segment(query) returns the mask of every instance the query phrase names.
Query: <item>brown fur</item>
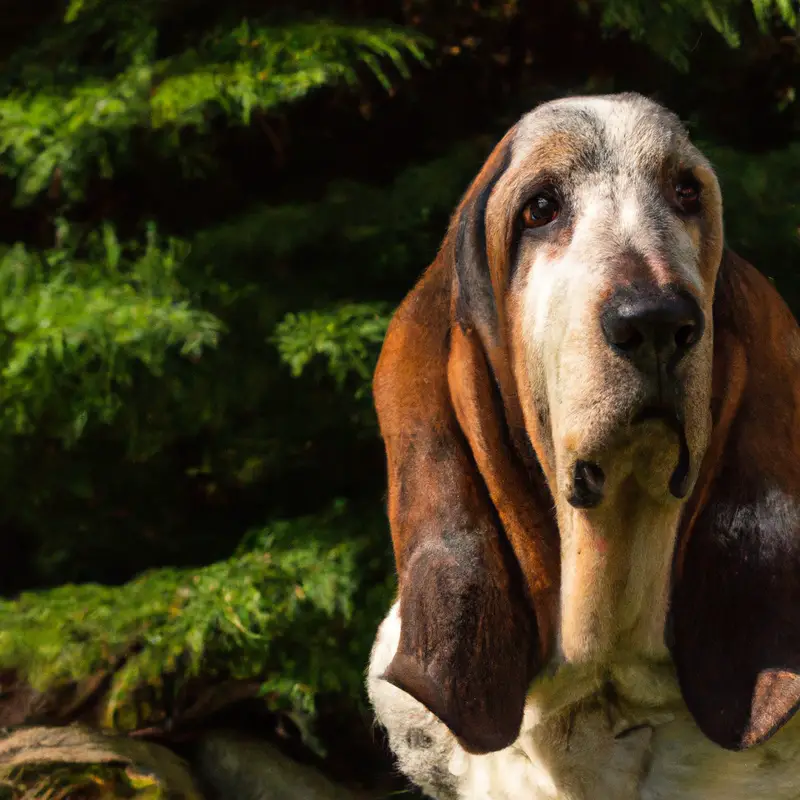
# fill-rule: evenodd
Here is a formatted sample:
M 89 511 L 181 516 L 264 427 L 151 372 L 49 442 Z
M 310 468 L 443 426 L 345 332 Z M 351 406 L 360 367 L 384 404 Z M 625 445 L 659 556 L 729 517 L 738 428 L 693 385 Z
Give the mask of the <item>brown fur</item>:
M 517 735 L 527 688 L 541 659 L 536 619 L 517 562 L 510 553 L 494 507 L 454 410 L 446 377 L 451 325 L 449 314 L 452 277 L 443 260 L 436 262 L 398 311 L 392 323 L 375 377 L 376 406 L 387 452 L 389 477 L 389 510 L 400 582 L 400 600 L 405 620 L 398 652 L 385 674 L 387 680 L 413 695 L 444 721 L 459 736 L 465 749 L 475 752 L 493 751 L 509 744 Z M 544 575 L 533 587 L 540 595 L 548 590 Z

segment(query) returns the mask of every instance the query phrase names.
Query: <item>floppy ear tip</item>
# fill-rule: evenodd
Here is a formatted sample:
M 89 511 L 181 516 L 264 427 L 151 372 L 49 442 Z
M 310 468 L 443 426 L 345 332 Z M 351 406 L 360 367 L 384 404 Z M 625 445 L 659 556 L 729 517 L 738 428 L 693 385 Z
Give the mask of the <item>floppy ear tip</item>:
M 384 681 L 406 693 L 424 706 L 448 728 L 466 752 L 477 755 L 500 751 L 511 745 L 517 738 L 521 727 L 524 708 L 520 704 L 518 717 L 503 714 L 493 715 L 480 711 L 476 714 L 464 708 L 465 702 L 456 697 L 454 690 L 444 690 L 442 683 L 433 677 L 417 659 L 402 653 L 397 653 L 379 679 Z M 464 694 L 472 694 L 467 688 Z
M 435 682 L 426 672 L 423 667 L 417 660 L 402 653 L 396 653 L 391 662 L 379 678 L 384 681 L 407 693 L 437 716 L 439 711 L 443 711 L 444 702 L 438 687 Z
M 723 749 L 733 752 L 743 752 L 766 742 L 786 724 L 793 714 L 785 715 L 777 720 L 766 722 L 756 716 L 747 727 L 742 730 L 732 730 L 728 728 L 721 729 L 716 726 L 703 725 L 701 729 L 708 739 Z
M 414 658 L 398 651 L 380 678 L 391 685 L 404 692 L 421 704 L 449 728 L 454 734 L 458 736 L 459 725 L 453 714 L 453 710 L 444 695 L 439 684 L 425 669 L 424 665 Z
M 751 718 L 741 741 L 741 749 L 746 749 L 762 743 L 770 738 L 792 719 L 800 707 L 800 676 L 793 670 L 778 668 L 768 668 L 759 673 L 753 696 Z
M 730 704 L 727 710 L 719 704 L 712 715 L 708 706 L 701 708 L 705 712 L 695 716 L 696 722 L 706 737 L 723 749 L 734 752 L 742 752 L 765 743 L 792 719 L 800 707 L 800 675 L 792 671 L 774 668 L 761 670 L 748 693 L 749 701 Z

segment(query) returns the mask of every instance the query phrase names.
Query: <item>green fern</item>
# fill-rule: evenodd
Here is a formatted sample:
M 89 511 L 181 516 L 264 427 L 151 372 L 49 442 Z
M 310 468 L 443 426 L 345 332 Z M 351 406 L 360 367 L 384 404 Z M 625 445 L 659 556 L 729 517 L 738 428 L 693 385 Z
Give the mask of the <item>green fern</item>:
M 283 361 L 289 365 L 294 376 L 298 377 L 316 356 L 322 356 L 327 362 L 327 371 L 341 387 L 352 372 L 361 380 L 361 391 L 370 381 L 378 349 L 384 338 L 388 324 L 389 308 L 387 304 L 377 303 L 373 304 L 346 304 L 324 312 L 311 311 L 288 314 L 277 327 L 274 339 Z
M 136 364 L 158 375 L 171 352 L 198 360 L 207 347 L 215 347 L 222 324 L 210 314 L 192 306 L 191 298 L 177 280 L 177 273 L 186 254 L 186 246 L 175 240 L 160 243 L 152 229 L 144 246 L 121 246 L 110 225 L 87 237 L 87 256 L 78 257 L 75 238 L 65 229 L 61 234 L 69 243 L 41 254 L 18 244 L 0 254 L 0 428 L 6 435 L 39 431 L 47 418 L 50 433 L 72 443 L 92 416 L 107 423 L 112 420 L 121 403 L 124 389 L 130 386 Z
M 627 30 L 633 38 L 645 42 L 650 48 L 682 70 L 688 69 L 688 53 L 695 42 L 704 24 L 709 24 L 733 49 L 740 46 L 741 38 L 736 21 L 740 11 L 750 9 L 765 34 L 775 18 L 792 28 L 796 28 L 798 19 L 797 0 L 695 0 L 667 0 L 657 3 L 646 0 L 596 0 L 602 8 L 603 23 L 608 27 Z
M 162 133 L 162 141 L 179 156 L 181 151 L 173 132 L 185 128 L 204 129 L 212 119 L 220 116 L 233 123 L 248 124 L 254 111 L 268 112 L 281 105 L 297 101 L 315 89 L 339 83 L 356 84 L 362 65 L 387 89 L 409 74 L 408 60 L 424 61 L 425 37 L 392 27 L 353 27 L 324 21 L 280 28 L 244 21 L 232 29 L 214 29 L 197 47 L 161 61 L 148 60 L 154 46 L 139 46 L 128 65 L 110 79 L 90 78 L 74 85 L 71 81 L 38 85 L 31 75 L 0 100 L 0 168 L 17 181 L 17 203 L 28 204 L 56 179 L 67 198 L 80 199 L 88 175 L 95 173 L 109 179 L 128 156 L 133 131 L 142 128 Z M 397 76 L 391 76 L 386 63 L 393 65 Z

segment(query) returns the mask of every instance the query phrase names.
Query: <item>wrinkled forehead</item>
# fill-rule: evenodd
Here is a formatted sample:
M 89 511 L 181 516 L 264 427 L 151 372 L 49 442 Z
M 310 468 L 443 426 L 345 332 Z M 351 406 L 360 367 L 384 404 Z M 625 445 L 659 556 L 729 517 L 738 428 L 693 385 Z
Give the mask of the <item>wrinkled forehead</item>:
M 708 167 L 706 160 L 690 142 L 686 132 L 676 115 L 652 101 L 637 94 L 568 98 L 544 104 L 521 119 L 514 134 L 511 153 L 510 171 L 543 172 L 575 186 L 588 178 L 624 175 L 634 178 L 656 180 L 668 170 Z

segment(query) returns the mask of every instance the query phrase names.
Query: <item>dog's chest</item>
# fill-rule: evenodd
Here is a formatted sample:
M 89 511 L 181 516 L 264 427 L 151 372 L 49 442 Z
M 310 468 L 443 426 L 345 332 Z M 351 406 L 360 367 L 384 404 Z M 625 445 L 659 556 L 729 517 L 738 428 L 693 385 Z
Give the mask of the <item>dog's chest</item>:
M 508 800 L 512 798 L 555 799 L 612 798 L 619 800 L 639 800 L 642 779 L 650 765 L 652 729 L 639 727 L 618 740 L 610 733 L 605 713 L 597 708 L 549 723 L 545 723 L 523 734 L 514 745 L 501 752 L 481 757 L 468 756 L 456 745 L 449 766 L 449 771 L 456 774 L 457 797 L 472 800 Z
M 800 729 L 793 722 L 766 745 L 744 753 L 726 752 L 704 739 L 688 716 L 680 715 L 653 728 L 641 726 L 615 739 L 602 709 L 579 714 L 572 720 L 568 747 L 564 742 L 564 725 L 552 726 L 546 723 L 523 734 L 514 745 L 497 753 L 477 757 L 464 752 L 444 726 L 424 709 L 405 709 L 388 728 L 391 745 L 403 772 L 432 797 L 441 800 L 631 800 L 751 800 L 755 797 L 768 797 L 772 800 L 798 800 L 800 796 Z
M 440 800 L 704 800 L 750 800 L 755 796 L 776 800 L 800 800 L 800 718 L 796 718 L 765 744 L 741 753 L 728 752 L 711 743 L 699 731 L 663 672 L 644 670 L 628 681 L 621 674 L 616 685 L 633 701 L 618 698 L 610 704 L 604 692 L 585 693 L 585 676 L 565 674 L 532 688 L 520 737 L 506 750 L 478 757 L 464 752 L 446 726 L 409 695 L 379 679 L 396 646 L 390 618 L 375 642 L 368 679 L 369 694 L 379 722 L 386 728 L 399 768 L 431 797 Z M 575 693 L 590 697 L 575 703 Z

